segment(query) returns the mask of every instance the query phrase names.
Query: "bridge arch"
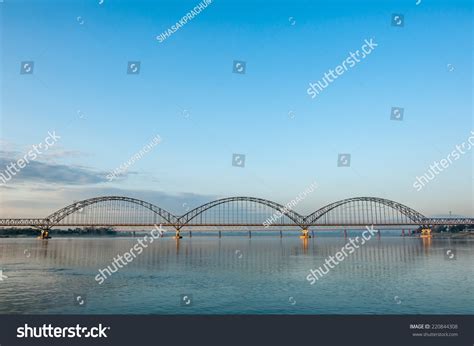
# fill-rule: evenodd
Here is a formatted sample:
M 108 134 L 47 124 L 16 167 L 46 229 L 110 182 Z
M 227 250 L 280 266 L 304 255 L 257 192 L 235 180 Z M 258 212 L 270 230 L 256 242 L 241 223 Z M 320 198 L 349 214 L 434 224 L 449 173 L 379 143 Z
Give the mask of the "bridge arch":
M 297 226 L 303 227 L 303 221 L 304 217 L 296 212 L 282 205 L 275 202 L 264 199 L 253 197 L 231 197 L 220 199 L 204 204 L 193 209 L 181 216 L 178 220 L 181 227 L 190 224 L 192 220 L 193 220 L 207 211 L 211 209 L 225 204 L 238 203 L 251 203 L 269 208 L 275 212 L 279 212 L 283 215 L 281 216 L 276 215 L 276 219 L 287 217 Z
M 127 204 L 140 206 L 152 212 L 154 215 L 159 217 L 160 219 L 153 223 L 164 223 L 164 221 L 169 224 L 176 225 L 178 222 L 178 218 L 170 212 L 155 205 L 138 199 L 128 197 L 116 196 L 105 196 L 101 197 L 96 197 L 75 202 L 63 208 L 62 208 L 51 214 L 45 219 L 50 226 L 58 225 L 69 216 L 70 216 L 76 213 L 82 213 L 82 211 L 88 207 L 98 204 L 106 205 L 101 214 L 106 215 L 108 212 L 113 214 L 113 208 L 118 208 Z
M 426 217 L 422 214 L 407 206 L 391 200 L 374 197 L 355 197 L 334 202 L 319 209 L 304 218 L 305 225 L 315 225 L 319 222 L 330 223 L 328 220 L 334 213 L 340 218 L 350 219 L 351 223 L 355 224 L 354 220 L 358 220 L 360 224 L 395 224 L 409 220 L 414 224 L 421 224 Z

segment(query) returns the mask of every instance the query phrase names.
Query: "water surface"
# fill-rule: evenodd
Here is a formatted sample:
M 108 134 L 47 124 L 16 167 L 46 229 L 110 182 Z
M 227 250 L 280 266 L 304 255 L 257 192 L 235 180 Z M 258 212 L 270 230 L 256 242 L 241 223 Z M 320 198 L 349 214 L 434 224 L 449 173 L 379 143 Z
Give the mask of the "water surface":
M 184 238 L 178 242 L 170 237 L 161 238 L 152 243 L 131 263 L 116 272 L 101 285 L 94 279 L 99 269 L 107 267 L 116 255 L 125 253 L 137 243 L 137 238 L 55 238 L 43 241 L 29 238 L 14 238 L 0 239 L 0 267 L 8 278 L 0 282 L 0 313 L 39 314 L 47 313 L 82 314 L 474 314 L 473 278 L 474 240 L 433 239 L 428 241 L 410 237 L 375 237 L 348 257 L 312 286 L 306 279 L 310 269 L 319 267 L 329 255 L 334 255 L 348 240 L 338 236 L 318 236 L 305 242 L 294 235 L 276 236 L 228 236 L 224 233 L 221 239 L 215 235 Z M 446 255 L 447 248 L 456 253 L 456 259 L 449 259 Z M 183 295 L 189 296 L 190 302 L 187 306 L 181 299 Z M 77 296 L 84 300 L 84 304 L 78 304 Z

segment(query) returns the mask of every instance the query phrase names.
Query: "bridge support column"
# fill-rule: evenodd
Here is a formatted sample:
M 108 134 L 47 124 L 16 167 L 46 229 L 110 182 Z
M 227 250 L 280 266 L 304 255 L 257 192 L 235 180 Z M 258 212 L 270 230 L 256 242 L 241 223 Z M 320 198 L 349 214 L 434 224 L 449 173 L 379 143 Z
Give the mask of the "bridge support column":
M 348 230 L 344 229 L 344 238 L 347 238 L 347 231 Z
M 219 238 L 221 238 L 221 231 L 219 231 Z
M 41 229 L 41 233 L 39 237 L 37 238 L 40 239 L 49 239 L 52 237 L 49 234 L 49 229 L 44 229 L 46 230 Z
M 282 231 L 280 229 L 280 238 L 282 238 Z
M 249 231 L 249 238 L 251 238 L 251 231 Z
M 50 239 L 51 237 L 49 233 L 51 228 L 42 228 L 38 227 L 39 231 L 41 232 L 39 236 L 36 238 L 41 239 Z
M 307 239 L 311 238 L 311 235 L 309 235 L 309 230 L 307 229 L 302 229 L 302 235 L 300 235 L 300 238 L 303 239 Z
M 192 231 L 189 231 L 189 236 L 191 239 L 192 235 Z
M 176 231 L 175 237 L 173 238 L 178 239 L 184 238 L 180 235 L 180 231 L 178 228 Z
M 420 237 L 423 238 L 430 238 L 432 237 L 431 230 L 430 228 L 424 228 L 421 230 L 421 234 Z
M 405 231 L 406 230 L 402 229 L 402 233 L 401 236 L 404 237 L 405 235 Z

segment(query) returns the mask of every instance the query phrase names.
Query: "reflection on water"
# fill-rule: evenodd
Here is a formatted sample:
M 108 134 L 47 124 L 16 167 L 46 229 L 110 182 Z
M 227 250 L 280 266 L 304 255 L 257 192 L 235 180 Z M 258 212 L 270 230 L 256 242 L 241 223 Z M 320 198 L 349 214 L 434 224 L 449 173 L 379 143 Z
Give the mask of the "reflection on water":
M 424 248 L 428 250 L 429 249 L 431 245 L 432 239 L 433 238 L 430 237 L 426 238 L 421 238 Z
M 42 241 L 34 239 L 0 239 L 0 267 L 9 278 L 0 282 L 0 313 L 214 313 L 218 314 L 235 313 L 347 314 L 366 313 L 392 314 L 397 313 L 474 313 L 473 282 L 474 241 L 388 237 L 374 238 L 358 249 L 312 286 L 306 279 L 309 270 L 321 266 L 325 259 L 339 251 L 348 242 L 347 238 L 318 237 L 309 239 L 294 237 L 226 237 L 222 238 L 201 236 L 177 240 L 167 237 L 158 239 L 126 266 L 114 274 L 100 286 L 94 279 L 99 270 L 111 264 L 114 257 L 129 251 L 138 241 L 133 238 L 58 238 Z M 180 303 L 181 294 L 193 295 L 192 304 L 183 307 Z M 450 260 L 445 257 L 446 248 L 456 252 L 456 260 Z M 75 300 L 78 295 L 86 297 L 84 305 L 79 306 Z M 296 304 L 288 303 L 289 297 L 294 297 Z

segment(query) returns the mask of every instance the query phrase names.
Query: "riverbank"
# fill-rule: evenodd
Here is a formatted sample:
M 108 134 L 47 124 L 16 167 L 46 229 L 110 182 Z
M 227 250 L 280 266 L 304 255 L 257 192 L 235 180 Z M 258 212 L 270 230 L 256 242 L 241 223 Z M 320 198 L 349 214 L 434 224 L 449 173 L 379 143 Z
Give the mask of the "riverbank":
M 468 232 L 463 232 L 451 233 L 447 232 L 437 233 L 432 233 L 432 237 L 439 239 L 465 239 L 469 238 L 470 239 L 474 239 L 474 231 L 470 231 Z

